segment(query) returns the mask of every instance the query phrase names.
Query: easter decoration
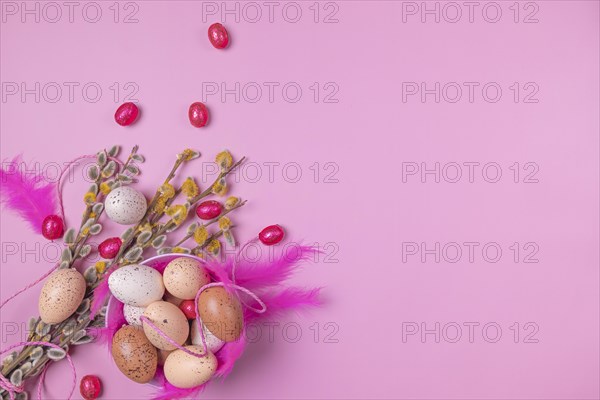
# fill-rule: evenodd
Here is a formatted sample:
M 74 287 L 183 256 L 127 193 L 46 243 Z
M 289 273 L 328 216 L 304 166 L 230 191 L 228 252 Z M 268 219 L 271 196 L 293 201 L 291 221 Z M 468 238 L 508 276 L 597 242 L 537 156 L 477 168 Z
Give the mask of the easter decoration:
M 200 157 L 198 152 L 187 149 L 178 154 L 170 171 L 149 200 L 135 186 L 141 174 L 140 166 L 145 160 L 136 146 L 122 159 L 118 145 L 77 159 L 93 160 L 87 175 L 92 184 L 83 197 L 83 217 L 80 224 L 69 223 L 62 202 L 64 175 L 75 163 L 69 163 L 56 183 L 46 182 L 42 176 L 21 173 L 24 163 L 19 156 L 0 170 L 0 189 L 4 208 L 18 213 L 34 231 L 49 240 L 61 240 L 64 244 L 60 261 L 39 279 L 3 301 L 0 308 L 36 284 L 44 281 L 38 300 L 39 316 L 29 319 L 27 340 L 1 349 L 1 353 L 10 353 L 1 362 L 0 395 L 2 400 L 21 400 L 29 398 L 24 384 L 39 375 L 38 398 L 42 396 L 42 385 L 48 366 L 66 358 L 73 373 L 71 392 L 65 398 L 72 398 L 76 380 L 76 368 L 70 356 L 70 348 L 97 341 L 108 346 L 115 365 L 127 378 L 139 384 L 152 383 L 157 389 L 155 398 L 161 400 L 193 397 L 215 379 L 227 377 L 246 347 L 245 329 L 248 323 L 267 318 L 275 318 L 285 311 L 319 305 L 319 290 L 285 286 L 285 282 L 301 263 L 314 257 L 319 251 L 314 247 L 299 245 L 277 251 L 267 259 L 245 260 L 244 251 L 251 247 L 273 246 L 281 242 L 285 235 L 280 225 L 270 225 L 241 247 L 234 239 L 231 216 L 246 204 L 245 200 L 227 195 L 229 188 L 228 178 L 246 159 L 235 162 L 229 151 L 222 151 L 214 159 L 221 171 L 212 183 L 200 186 L 193 177 L 180 177 L 181 167 Z M 89 374 L 80 381 L 80 394 L 87 400 L 100 396 L 102 386 L 98 377 Z M 107 222 L 124 227 L 121 236 L 99 239 Z M 115 118 L 126 125 L 135 119 L 138 110 L 127 106 Z M 222 46 L 223 39 L 221 31 L 216 37 Z M 101 260 L 92 263 L 92 254 Z

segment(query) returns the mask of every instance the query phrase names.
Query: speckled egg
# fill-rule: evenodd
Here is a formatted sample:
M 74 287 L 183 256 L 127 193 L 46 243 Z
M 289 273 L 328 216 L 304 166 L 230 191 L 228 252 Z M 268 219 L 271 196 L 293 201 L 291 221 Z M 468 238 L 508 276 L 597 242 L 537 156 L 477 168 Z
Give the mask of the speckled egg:
M 154 302 L 159 300 L 163 297 L 165 290 L 161 274 L 153 268 L 144 265 L 132 264 L 120 268 L 113 272 L 109 277 L 108 282 L 111 293 L 120 301 L 123 303 L 138 307 L 145 307 Z
M 130 379 L 139 383 L 146 383 L 152 380 L 156 372 L 158 361 L 157 350 L 148 340 L 141 328 L 127 325 L 117 331 L 113 338 L 111 351 L 114 361 L 121 372 Z
M 203 291 L 199 297 L 198 306 L 198 312 L 200 317 L 204 322 L 210 331 L 218 338 L 226 342 L 235 341 L 240 337 L 243 329 L 243 315 L 241 303 L 237 297 L 232 293 L 228 293 L 225 288 L 218 286 L 209 288 Z
M 164 270 L 163 277 L 164 284 L 168 292 L 177 298 L 186 300 L 195 299 L 196 295 L 200 288 L 211 281 L 210 275 L 204 268 L 199 261 L 188 257 L 180 257 L 171 261 Z
M 129 225 L 137 223 L 144 217 L 147 209 L 147 201 L 143 194 L 128 186 L 122 186 L 111 191 L 105 199 L 105 210 L 108 217 L 113 221 L 119 224 L 125 225 Z
M 218 338 L 208 330 L 206 325 L 202 325 L 202 327 L 207 347 L 210 352 L 215 353 L 221 349 L 225 343 L 225 342 Z M 198 326 L 197 322 L 195 320 L 191 322 L 191 341 L 193 345 L 199 345 L 203 350 L 202 340 Z
M 124 304 L 123 313 L 126 320 L 129 325 L 138 326 L 142 326 L 142 322 L 141 322 L 140 318 L 143 314 L 145 310 L 145 307 L 140 307 L 132 306 L 128 304 Z
M 179 345 L 183 345 L 189 337 L 189 327 L 188 320 L 180 309 L 176 306 L 170 303 L 163 301 L 158 301 L 149 305 L 146 309 L 143 315 L 167 336 Z M 160 334 L 147 323 L 143 323 L 143 328 L 146 335 L 152 344 L 159 349 L 166 350 L 173 350 L 177 348 L 160 335 Z
M 60 269 L 51 274 L 45 283 L 41 291 L 38 305 L 40 317 L 45 324 L 57 324 L 64 321 L 75 312 L 81 303 L 84 297 L 86 288 L 86 283 L 84 277 L 75 269 L 68 268 L 66 269 Z
M 210 380 L 216 371 L 218 363 L 217 359 L 210 351 L 202 357 L 196 357 L 178 349 L 170 354 L 167 358 L 164 365 L 164 373 L 167 381 L 176 387 L 186 389 L 201 385 Z M 197 354 L 203 354 L 203 349 L 199 346 L 193 345 L 184 347 Z

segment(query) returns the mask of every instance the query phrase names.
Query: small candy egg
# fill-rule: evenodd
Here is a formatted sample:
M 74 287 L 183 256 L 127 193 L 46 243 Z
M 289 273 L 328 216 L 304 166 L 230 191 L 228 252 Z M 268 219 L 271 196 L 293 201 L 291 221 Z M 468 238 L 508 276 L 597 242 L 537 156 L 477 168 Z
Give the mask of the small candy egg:
M 64 225 L 63 221 L 61 217 L 57 215 L 49 215 L 43 220 L 42 225 L 42 234 L 45 238 L 49 240 L 53 240 L 58 239 L 62 237 L 64 232 Z
M 208 123 L 209 117 L 209 112 L 207 108 L 202 102 L 196 102 L 191 104 L 189 108 L 188 115 L 190 122 L 193 126 L 198 128 L 203 127 Z
M 208 288 L 201 293 L 198 303 L 198 312 L 200 317 L 215 336 L 221 340 L 228 342 L 237 340 L 241 335 L 243 328 L 243 315 L 241 303 L 235 295 L 227 292 L 225 288 L 219 286 Z
M 121 105 L 117 110 L 114 117 L 117 123 L 122 126 L 127 126 L 132 124 L 136 119 L 138 117 L 139 111 L 138 107 L 132 102 L 128 102 Z
M 185 300 L 180 303 L 179 306 L 180 309 L 188 319 L 195 319 L 197 315 L 195 303 L 195 300 Z
M 278 243 L 282 240 L 284 236 L 284 232 L 282 228 L 278 225 L 272 225 L 265 228 L 260 232 L 258 236 L 260 241 L 264 244 L 269 246 L 274 245 Z
M 178 257 L 170 262 L 166 267 L 163 274 L 163 279 L 166 290 L 175 297 L 185 300 L 195 299 L 196 295 L 200 288 L 210 282 L 210 276 L 199 261 L 188 257 Z
M 98 245 L 98 250 L 101 257 L 107 259 L 112 259 L 117 256 L 122 244 L 121 238 L 117 237 L 109 238 Z
M 139 383 L 147 383 L 151 381 L 156 373 L 158 362 L 157 350 L 148 340 L 141 328 L 125 325 L 117 331 L 113 338 L 111 351 L 114 361 L 121 372 L 130 379 Z
M 97 376 L 93 375 L 86 375 L 81 379 L 80 384 L 80 393 L 85 400 L 96 400 L 99 396 L 101 391 L 102 385 L 100 380 Z
M 86 282 L 81 273 L 74 269 L 70 268 L 56 270 L 51 274 L 45 283 L 41 291 L 38 304 L 40 317 L 45 324 L 57 324 L 64 321 L 74 313 L 81 303 L 84 297 L 86 288 Z
M 117 299 L 123 303 L 138 307 L 145 307 L 156 301 L 162 299 L 165 291 L 161 273 L 153 268 L 144 265 L 132 264 L 117 269 L 109 276 L 108 283 L 110 291 Z
M 210 352 L 215 353 L 221 349 L 225 343 L 210 332 L 205 324 L 203 324 L 202 327 L 207 347 Z M 197 345 L 203 350 L 202 339 L 199 330 L 198 325 L 196 321 L 191 321 L 191 340 L 192 344 Z
M 208 220 L 213 219 L 217 217 L 222 213 L 223 207 L 221 203 L 217 201 L 213 200 L 209 200 L 203 202 L 198 205 L 196 209 L 196 213 L 199 218 L 203 220 Z
M 229 43 L 229 37 L 228 33 L 226 29 L 221 23 L 215 23 L 209 26 L 208 33 L 209 39 L 211 43 L 215 48 L 219 49 L 223 49 L 227 47 Z
M 167 336 L 178 344 L 183 345 L 189 337 L 189 326 L 188 321 L 181 310 L 176 306 L 170 303 L 163 301 L 156 301 L 148 306 L 144 312 L 143 316 L 149 320 Z M 143 326 L 144 332 L 152 344 L 159 349 L 166 350 L 174 350 L 176 347 L 163 338 L 157 331 L 144 321 Z
M 125 225 L 129 225 L 137 223 L 143 218 L 147 210 L 147 201 L 143 194 L 128 186 L 122 186 L 111 191 L 107 196 L 105 200 L 105 210 L 108 217 L 113 221 L 119 224 Z
M 196 357 L 178 349 L 170 354 L 167 358 L 164 365 L 164 373 L 167 381 L 176 387 L 184 389 L 190 388 L 201 385 L 210 380 L 216 371 L 218 362 L 216 357 L 210 351 L 202 357 Z M 193 345 L 184 347 L 196 354 L 203 354 L 203 349 L 198 346 Z
M 145 310 L 145 307 L 140 307 L 132 306 L 128 304 L 124 304 L 123 313 L 125 318 L 129 325 L 136 326 L 142 326 L 142 322 L 141 322 L 140 318 L 143 314 Z

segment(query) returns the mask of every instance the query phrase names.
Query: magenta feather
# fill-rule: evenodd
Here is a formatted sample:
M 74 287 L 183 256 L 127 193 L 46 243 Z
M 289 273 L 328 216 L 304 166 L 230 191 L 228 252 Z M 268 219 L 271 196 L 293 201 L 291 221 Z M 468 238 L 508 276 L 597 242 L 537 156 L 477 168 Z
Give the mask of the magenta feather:
M 41 174 L 31 171 L 22 160 L 21 156 L 17 156 L 12 161 L 7 163 L 0 168 L 0 201 L 6 208 L 15 212 L 28 223 L 36 233 L 41 233 L 42 222 L 49 215 L 57 214 L 56 184 L 47 182 Z
M 218 368 L 214 376 L 224 378 L 231 373 L 236 362 L 242 355 L 244 351 L 246 344 L 245 334 L 243 334 L 237 341 L 233 342 L 229 342 L 224 345 L 215 355 L 218 360 Z
M 238 257 L 235 276 L 237 284 L 251 290 L 255 290 L 280 285 L 289 278 L 298 268 L 300 263 L 306 261 L 313 259 L 321 252 L 317 247 L 299 245 L 292 247 L 288 247 L 286 251 L 281 252 L 274 260 L 266 260 L 262 259 L 258 261 L 246 260 L 241 253 Z M 233 258 L 229 257 L 223 267 L 230 275 L 233 265 Z
M 279 290 L 260 294 L 260 298 L 267 305 L 267 311 L 262 314 L 255 313 L 247 309 L 245 311 L 245 318 L 247 322 L 278 317 L 283 313 L 292 311 L 296 312 L 300 312 L 309 308 L 321 306 L 320 294 L 321 288 L 314 288 L 310 289 L 293 287 L 289 287 Z

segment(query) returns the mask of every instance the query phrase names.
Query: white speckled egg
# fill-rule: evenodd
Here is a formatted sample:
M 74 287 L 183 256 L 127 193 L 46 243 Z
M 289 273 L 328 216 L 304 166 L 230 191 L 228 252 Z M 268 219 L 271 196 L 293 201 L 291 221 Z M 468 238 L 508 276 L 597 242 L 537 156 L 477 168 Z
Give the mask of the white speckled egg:
M 145 310 L 145 307 L 141 307 L 133 306 L 128 304 L 124 304 L 123 313 L 125 318 L 129 325 L 136 326 L 142 326 L 142 322 L 141 322 L 140 318 L 143 314 Z
M 147 201 L 143 194 L 136 190 L 128 186 L 122 186 L 111 191 L 105 199 L 105 210 L 108 217 L 113 221 L 119 224 L 125 225 L 129 225 L 137 223 L 143 218 L 147 210 Z
M 215 353 L 221 349 L 225 343 L 210 332 L 205 324 L 203 324 L 203 330 L 206 342 L 207 347 L 210 352 Z M 191 341 L 193 345 L 198 345 L 203 350 L 202 339 L 199 331 L 197 322 L 194 319 L 191 323 Z
M 108 282 L 111 293 L 121 302 L 136 307 L 145 307 L 154 302 L 162 299 L 165 291 L 161 273 L 153 268 L 143 265 L 133 264 L 119 268 L 110 275 Z
M 164 373 L 168 382 L 179 388 L 190 388 L 201 385 L 209 381 L 216 371 L 218 363 L 217 358 L 210 352 L 202 357 L 196 357 L 187 353 L 182 350 L 178 349 L 169 354 L 164 364 Z M 185 346 L 185 348 L 196 354 L 203 354 L 203 350 L 198 346 Z
M 168 292 L 177 298 L 187 300 L 195 299 L 197 293 L 201 287 L 209 283 L 211 279 L 208 273 L 198 260 L 187 257 L 179 257 L 169 262 L 163 274 L 163 278 L 165 286 Z

